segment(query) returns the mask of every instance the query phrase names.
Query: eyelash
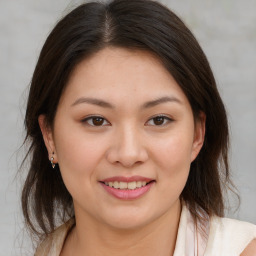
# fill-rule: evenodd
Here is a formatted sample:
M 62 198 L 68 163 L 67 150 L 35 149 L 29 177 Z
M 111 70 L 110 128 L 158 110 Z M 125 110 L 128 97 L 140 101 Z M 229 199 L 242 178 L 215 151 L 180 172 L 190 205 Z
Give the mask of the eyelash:
M 147 123 L 152 120 L 157 119 L 155 118 L 160 118 L 164 119 L 164 124 L 158 125 L 153 124 L 152 126 L 164 126 L 168 124 L 174 120 L 169 117 L 165 115 L 159 114 L 155 116 L 154 116 L 147 121 Z
M 82 123 L 86 123 L 91 126 L 94 127 L 96 127 L 109 126 L 110 124 L 106 119 L 100 116 L 90 116 L 82 120 Z M 151 118 L 147 121 L 147 123 L 152 120 L 154 121 L 154 118 L 156 121 L 156 118 L 163 118 L 164 120 L 164 124 L 156 125 L 157 124 L 152 124 L 152 126 L 164 126 L 173 121 L 174 120 L 169 117 L 165 115 L 160 115 L 162 114 L 158 115 L 157 115 Z M 94 125 L 92 122 L 90 125 L 89 121 L 93 121 L 93 119 L 97 119 L 98 117 L 102 122 L 103 120 L 103 124 L 98 125 Z M 104 126 L 104 122 L 107 122 L 107 126 L 106 123 Z
M 110 124 L 106 119 L 100 116 L 90 116 L 82 120 L 82 123 L 86 123 L 91 126 L 96 127 L 107 126 L 105 125 L 94 125 L 89 123 L 89 121 L 93 121 L 93 119 L 97 119 L 98 118 L 104 121 L 105 123 L 105 121 L 109 124 Z

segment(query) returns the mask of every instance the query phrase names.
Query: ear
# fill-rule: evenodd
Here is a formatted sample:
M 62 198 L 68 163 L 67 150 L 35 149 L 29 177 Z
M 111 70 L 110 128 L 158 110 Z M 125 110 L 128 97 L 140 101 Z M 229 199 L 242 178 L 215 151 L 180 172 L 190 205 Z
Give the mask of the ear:
M 46 147 L 48 152 L 48 157 L 50 161 L 52 156 L 54 158 L 53 163 L 57 163 L 58 162 L 56 150 L 53 136 L 53 132 L 51 128 L 49 126 L 46 120 L 46 119 L 45 115 L 40 115 L 38 119 L 38 121 L 42 134 L 44 141 Z
M 205 113 L 201 112 L 200 112 L 199 116 L 195 121 L 194 139 L 192 147 L 191 158 L 191 162 L 193 162 L 196 158 L 200 151 L 203 145 L 205 136 L 205 129 L 206 117 Z

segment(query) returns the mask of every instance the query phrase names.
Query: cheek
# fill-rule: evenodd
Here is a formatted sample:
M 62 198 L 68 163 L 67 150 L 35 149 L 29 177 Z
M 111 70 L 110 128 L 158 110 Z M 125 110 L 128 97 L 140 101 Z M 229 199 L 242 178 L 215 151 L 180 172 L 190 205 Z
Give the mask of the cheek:
M 188 143 L 183 139 L 179 137 L 174 138 L 169 140 L 162 143 L 162 145 L 159 145 L 158 152 L 158 159 L 156 160 L 158 164 L 157 168 L 159 168 L 157 172 L 159 183 L 162 186 L 157 187 L 159 194 L 166 195 L 161 200 L 169 202 L 172 202 L 178 199 L 184 188 L 189 174 L 190 166 L 190 162 L 191 144 Z
M 193 139 L 193 135 L 191 131 L 187 130 L 180 129 L 167 136 L 165 140 L 160 140 L 155 143 L 155 161 L 157 164 L 158 172 L 158 180 L 164 185 L 159 187 L 160 193 L 173 197 L 173 200 L 178 198 L 182 191 L 186 183 L 188 176 L 190 168 L 191 160 L 191 154 Z
M 166 139 L 161 140 L 155 143 L 155 156 L 157 156 L 157 160 L 163 168 L 163 170 L 167 171 L 168 169 L 173 172 L 178 171 L 179 171 L 183 168 L 189 169 L 191 159 L 192 145 L 193 141 L 191 136 L 187 133 L 185 133 L 185 134 L 181 131 L 166 137 Z
M 80 131 L 69 133 L 72 128 L 70 129 L 62 129 L 56 130 L 55 142 L 59 165 L 64 182 L 68 189 L 69 190 L 79 185 L 85 187 L 84 185 L 88 186 L 91 182 L 95 182 L 97 174 L 97 166 L 100 162 L 104 154 L 104 141 L 98 137 L 89 135 L 83 132 L 82 129 Z

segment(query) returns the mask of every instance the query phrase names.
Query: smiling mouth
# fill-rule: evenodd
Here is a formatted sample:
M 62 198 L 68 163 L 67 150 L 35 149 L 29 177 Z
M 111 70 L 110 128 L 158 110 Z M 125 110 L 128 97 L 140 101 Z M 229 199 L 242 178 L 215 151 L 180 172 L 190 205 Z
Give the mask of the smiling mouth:
M 153 181 L 148 182 L 144 181 L 140 181 L 124 182 L 115 181 L 107 182 L 101 182 L 103 183 L 107 186 L 117 189 L 122 190 L 133 190 L 144 187 L 150 183 L 155 181 L 151 180 Z
M 100 182 L 105 190 L 105 191 L 116 198 L 123 200 L 133 200 L 137 199 L 141 197 L 149 191 L 156 181 L 149 178 L 144 177 L 140 176 L 125 177 L 121 176 L 116 176 L 103 180 L 100 181 Z

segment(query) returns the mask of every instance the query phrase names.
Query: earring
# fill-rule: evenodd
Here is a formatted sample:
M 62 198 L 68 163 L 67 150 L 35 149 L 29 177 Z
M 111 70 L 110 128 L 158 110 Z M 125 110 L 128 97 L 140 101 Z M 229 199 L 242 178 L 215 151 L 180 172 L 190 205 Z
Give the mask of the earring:
M 50 160 L 53 170 L 55 168 L 55 164 L 53 163 L 54 157 L 53 158 L 54 153 L 53 151 L 52 156 Z

